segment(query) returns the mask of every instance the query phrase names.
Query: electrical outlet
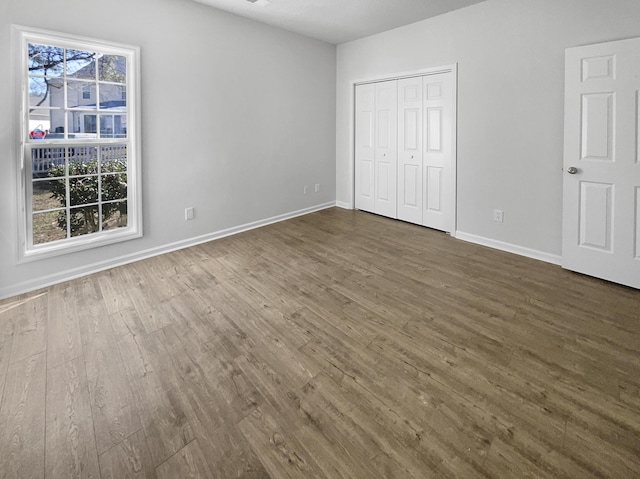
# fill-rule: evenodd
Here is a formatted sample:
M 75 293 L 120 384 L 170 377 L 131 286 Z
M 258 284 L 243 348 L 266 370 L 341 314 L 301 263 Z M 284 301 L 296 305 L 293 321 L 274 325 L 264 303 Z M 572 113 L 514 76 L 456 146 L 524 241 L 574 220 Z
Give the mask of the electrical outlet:
M 320 185 L 321 184 L 317 183 L 315 185 L 315 191 L 316 193 L 320 192 Z
M 194 219 L 194 207 L 189 207 L 185 209 L 185 220 L 189 221 Z
M 503 210 L 495 209 L 493 211 L 493 220 L 496 222 L 503 223 L 504 221 L 504 212 Z
M 303 189 L 303 193 L 304 195 L 308 195 L 309 191 L 309 187 L 305 185 Z

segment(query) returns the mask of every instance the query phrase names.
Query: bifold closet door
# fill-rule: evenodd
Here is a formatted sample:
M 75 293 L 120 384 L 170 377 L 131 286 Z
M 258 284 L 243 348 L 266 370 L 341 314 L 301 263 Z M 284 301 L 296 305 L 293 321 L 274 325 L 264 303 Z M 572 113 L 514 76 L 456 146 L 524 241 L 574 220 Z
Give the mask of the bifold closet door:
M 423 206 L 422 225 L 444 231 L 450 232 L 452 228 L 453 210 L 453 147 L 453 104 L 455 83 L 453 73 L 449 72 L 425 76 L 423 82 L 423 140 L 424 144 L 423 183 Z
M 398 113 L 397 92 L 397 80 L 361 85 L 356 86 L 355 170 L 356 208 L 394 218 L 397 218 L 397 117 Z
M 423 220 L 423 126 L 423 77 L 418 77 L 398 79 L 398 219 L 422 225 Z
M 454 109 L 455 81 L 454 72 L 448 72 L 360 85 L 356 86 L 355 171 L 356 208 L 440 230 L 450 232 L 453 225 L 453 201 Z
M 374 143 L 375 131 L 374 127 L 375 111 L 375 88 L 373 84 L 356 85 L 355 98 L 355 196 L 355 205 L 357 209 L 370 212 L 375 212 L 375 190 Z
M 374 83 L 375 91 L 375 118 L 374 123 L 375 137 L 374 144 L 375 148 L 374 155 L 375 168 L 374 172 L 375 178 L 375 191 L 374 212 L 378 214 L 393 218 L 397 218 L 397 153 L 398 105 L 397 80 Z

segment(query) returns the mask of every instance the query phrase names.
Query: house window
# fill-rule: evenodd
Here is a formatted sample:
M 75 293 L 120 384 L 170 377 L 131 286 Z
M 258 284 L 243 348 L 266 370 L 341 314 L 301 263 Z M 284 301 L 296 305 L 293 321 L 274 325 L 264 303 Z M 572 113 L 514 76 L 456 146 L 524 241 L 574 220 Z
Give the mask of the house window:
M 140 181 L 139 173 L 140 147 L 138 142 L 139 114 L 139 61 L 138 48 L 66 35 L 15 27 L 17 42 L 20 49 L 18 71 L 22 99 L 20 117 L 20 146 L 22 169 L 19 180 L 21 189 L 21 228 L 22 260 L 39 258 L 103 245 L 141 236 Z

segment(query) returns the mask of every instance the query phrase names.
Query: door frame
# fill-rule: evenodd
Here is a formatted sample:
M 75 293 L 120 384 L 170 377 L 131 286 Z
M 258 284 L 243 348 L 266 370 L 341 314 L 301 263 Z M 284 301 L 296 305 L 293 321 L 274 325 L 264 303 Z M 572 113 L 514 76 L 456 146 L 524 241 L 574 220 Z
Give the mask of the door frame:
M 351 190 L 349 209 L 355 209 L 355 107 L 355 93 L 357 85 L 422 76 L 451 72 L 453 77 L 452 124 L 451 183 L 451 216 L 450 221 L 451 227 L 450 236 L 455 237 L 457 230 L 457 108 L 458 86 L 458 64 L 452 64 L 404 72 L 350 80 L 350 102 L 350 119 L 349 144 L 350 156 L 348 177 Z

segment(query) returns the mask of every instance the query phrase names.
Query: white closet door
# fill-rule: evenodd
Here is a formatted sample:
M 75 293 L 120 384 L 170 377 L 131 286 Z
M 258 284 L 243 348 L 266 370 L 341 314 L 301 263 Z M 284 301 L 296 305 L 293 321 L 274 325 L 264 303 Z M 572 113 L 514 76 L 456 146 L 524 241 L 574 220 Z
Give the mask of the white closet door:
M 423 197 L 423 225 L 432 228 L 450 232 L 452 227 L 452 206 L 453 185 L 452 181 L 453 141 L 453 112 L 454 78 L 452 72 L 423 76 L 423 96 L 424 100 L 423 123 L 424 136 Z
M 392 218 L 397 218 L 397 110 L 398 106 L 397 97 L 397 80 L 375 83 L 375 152 L 374 156 L 375 166 L 375 193 L 374 212 Z
M 414 77 L 398 80 L 398 208 L 398 219 L 418 224 L 423 223 L 423 120 L 423 77 Z
M 355 205 L 357 209 L 375 213 L 374 139 L 375 135 L 374 125 L 375 113 L 375 89 L 374 84 L 356 85 L 355 110 L 356 121 L 355 136 Z

